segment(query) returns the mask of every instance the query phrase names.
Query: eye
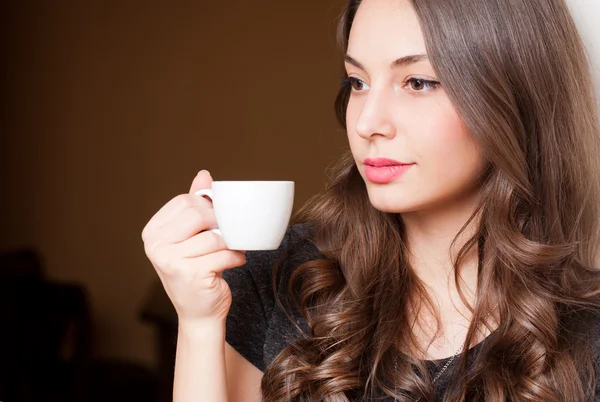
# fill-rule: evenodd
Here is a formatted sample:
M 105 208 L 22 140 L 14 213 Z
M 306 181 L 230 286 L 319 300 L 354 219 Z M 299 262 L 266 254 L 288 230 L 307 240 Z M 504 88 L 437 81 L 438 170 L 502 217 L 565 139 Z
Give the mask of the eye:
M 348 77 L 346 80 L 347 84 L 351 87 L 353 93 L 354 92 L 362 92 L 370 88 L 369 87 L 364 81 L 363 81 L 355 77 Z
M 413 92 L 426 92 L 430 90 L 436 89 L 440 84 L 439 82 L 420 78 L 411 78 L 405 81 Z

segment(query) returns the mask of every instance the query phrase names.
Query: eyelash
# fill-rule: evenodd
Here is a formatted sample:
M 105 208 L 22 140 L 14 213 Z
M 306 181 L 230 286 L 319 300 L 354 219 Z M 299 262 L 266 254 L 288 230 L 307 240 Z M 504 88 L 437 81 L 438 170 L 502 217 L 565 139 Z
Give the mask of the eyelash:
M 437 81 L 429 80 L 418 78 L 413 77 L 404 81 L 404 85 L 410 84 L 412 82 L 420 81 L 429 89 L 419 90 L 412 90 L 410 91 L 418 94 L 434 90 L 442 84 Z M 362 91 L 354 89 L 354 84 L 361 83 L 365 82 L 355 77 L 348 77 L 343 80 L 344 87 L 349 87 L 352 93 L 359 93 Z

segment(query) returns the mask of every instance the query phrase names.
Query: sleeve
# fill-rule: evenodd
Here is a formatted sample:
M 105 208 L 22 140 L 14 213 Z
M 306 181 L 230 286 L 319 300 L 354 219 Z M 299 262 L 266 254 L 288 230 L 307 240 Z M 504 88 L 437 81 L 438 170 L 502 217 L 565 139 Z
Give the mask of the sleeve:
M 277 276 L 277 290 L 285 302 L 285 290 L 292 270 L 305 260 L 313 259 L 317 254 L 315 248 L 302 245 L 308 239 L 311 228 L 308 224 L 300 224 L 289 227 L 279 249 L 274 251 L 247 251 L 246 256 L 246 262 L 244 266 L 223 271 L 223 277 L 230 287 L 232 294 L 232 303 L 226 321 L 226 341 L 254 366 L 264 372 L 270 362 L 269 357 L 273 356 L 273 348 L 279 350 L 282 345 L 266 344 L 270 326 L 276 327 L 283 324 L 277 320 L 275 296 L 273 290 L 273 280 L 272 275 L 275 264 L 281 262 L 280 270 Z M 285 340 L 277 338 L 277 342 Z
M 274 251 L 247 251 L 246 256 L 246 262 L 244 266 L 223 271 L 223 277 L 229 285 L 232 295 L 232 303 L 226 321 L 226 341 L 252 364 L 264 372 L 267 365 L 264 359 L 264 346 L 275 301 L 272 284 L 272 271 L 275 264 L 285 249 L 290 230 L 289 230 L 279 249 Z

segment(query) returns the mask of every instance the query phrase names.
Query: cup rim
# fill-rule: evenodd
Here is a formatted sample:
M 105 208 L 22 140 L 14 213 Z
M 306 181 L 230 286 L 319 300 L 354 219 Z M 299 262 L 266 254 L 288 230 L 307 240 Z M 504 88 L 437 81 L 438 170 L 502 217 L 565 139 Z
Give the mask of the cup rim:
M 292 184 L 296 183 L 294 181 L 290 181 L 262 180 L 257 181 L 253 180 L 219 180 L 211 182 L 214 184 L 220 183 L 233 184 L 251 184 L 249 183 L 256 184 Z

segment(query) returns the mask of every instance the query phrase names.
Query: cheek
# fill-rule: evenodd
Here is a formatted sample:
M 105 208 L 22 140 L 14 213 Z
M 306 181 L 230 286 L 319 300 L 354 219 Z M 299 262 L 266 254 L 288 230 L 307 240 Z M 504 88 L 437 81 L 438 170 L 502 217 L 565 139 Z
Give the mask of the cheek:
M 477 146 L 458 115 L 451 105 L 439 105 L 442 107 L 434 108 L 435 112 L 422 122 L 419 135 L 413 138 L 414 149 L 422 163 L 422 167 L 431 177 L 433 181 L 441 185 L 445 183 L 470 181 L 478 174 L 482 164 L 482 156 Z

